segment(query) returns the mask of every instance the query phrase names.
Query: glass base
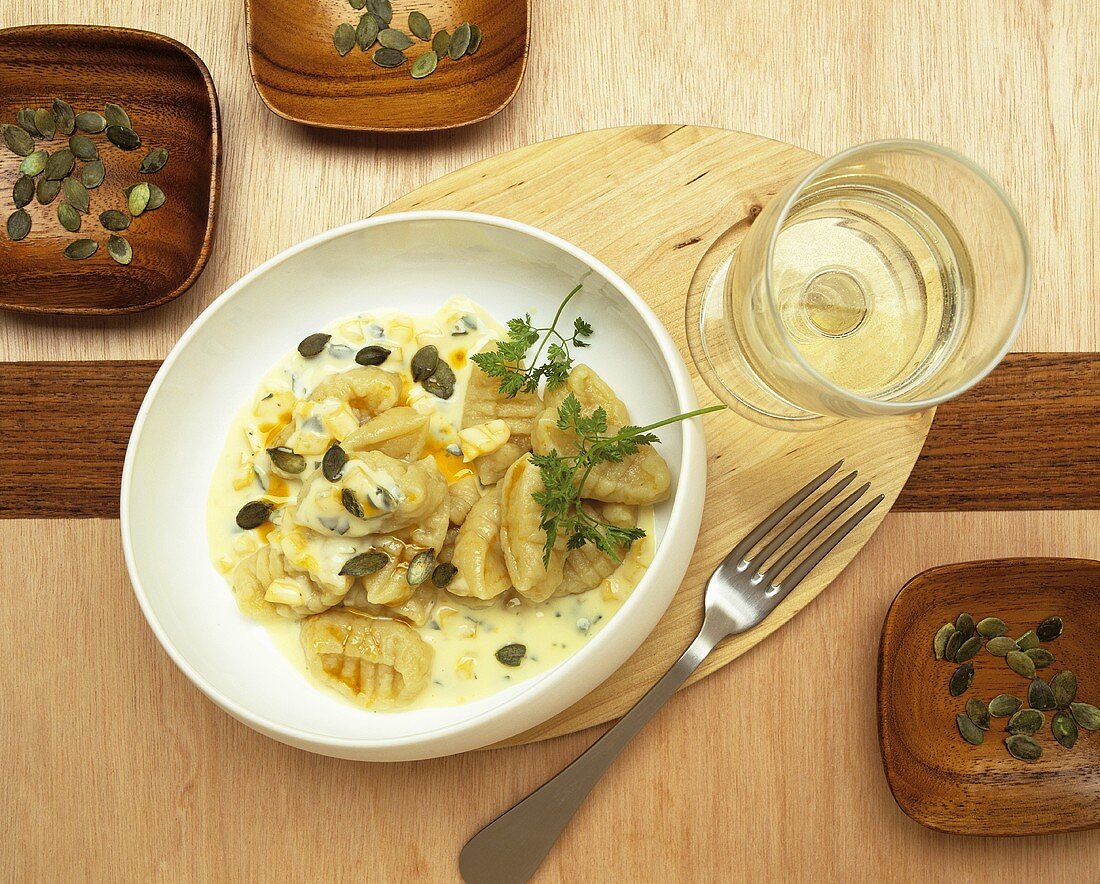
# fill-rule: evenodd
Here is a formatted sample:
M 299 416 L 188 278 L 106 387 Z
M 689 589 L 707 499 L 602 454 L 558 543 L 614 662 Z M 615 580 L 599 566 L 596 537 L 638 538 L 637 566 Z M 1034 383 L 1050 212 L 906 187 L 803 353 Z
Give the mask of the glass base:
M 838 423 L 840 418 L 813 413 L 794 405 L 772 391 L 750 366 L 734 342 L 729 341 L 730 330 L 723 318 L 725 282 L 735 254 L 734 231 L 728 231 L 709 248 L 693 275 L 686 302 L 686 331 L 692 357 L 699 374 L 714 394 L 737 413 L 757 424 L 786 431 L 813 431 Z

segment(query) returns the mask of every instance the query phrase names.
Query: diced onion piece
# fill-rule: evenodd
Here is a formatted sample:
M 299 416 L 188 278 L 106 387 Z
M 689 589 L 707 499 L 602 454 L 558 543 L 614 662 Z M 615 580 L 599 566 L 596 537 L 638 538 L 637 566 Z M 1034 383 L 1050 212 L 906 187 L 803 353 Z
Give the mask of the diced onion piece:
M 360 427 L 358 417 L 347 403 L 341 403 L 338 407 L 331 409 L 326 409 L 322 417 L 322 422 L 325 428 L 333 439 L 342 440 Z
M 270 584 L 264 595 L 265 600 L 274 604 L 280 604 L 294 606 L 304 605 L 306 601 L 306 593 L 297 578 L 283 577 L 275 580 Z
M 462 656 L 456 664 L 455 669 L 457 675 L 462 678 L 470 680 L 476 678 L 476 668 L 477 662 L 475 658 L 468 656 Z
M 510 438 L 510 429 L 508 423 L 501 419 L 495 419 L 486 423 L 475 425 L 459 431 L 459 442 L 463 455 L 464 462 L 470 462 L 481 456 L 494 452 L 501 448 Z

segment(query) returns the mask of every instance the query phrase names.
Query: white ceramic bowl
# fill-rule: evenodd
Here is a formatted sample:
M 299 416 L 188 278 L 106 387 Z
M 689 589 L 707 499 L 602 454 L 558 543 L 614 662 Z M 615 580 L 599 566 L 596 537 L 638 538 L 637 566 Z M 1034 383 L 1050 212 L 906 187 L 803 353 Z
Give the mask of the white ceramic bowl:
M 547 325 L 562 297 L 579 281 L 585 288 L 570 305 L 596 327 L 591 347 L 580 354 L 619 392 L 639 425 L 697 407 L 687 368 L 665 329 L 643 300 L 606 266 L 561 239 L 519 223 L 491 216 L 440 211 L 385 215 L 327 232 L 278 255 L 230 287 L 186 331 L 155 377 L 137 417 L 126 456 L 121 493 L 121 531 L 127 565 L 137 598 L 155 635 L 181 670 L 211 699 L 242 722 L 282 742 L 327 755 L 364 760 L 404 760 L 444 755 L 481 747 L 528 729 L 570 706 L 609 676 L 633 653 L 658 622 L 683 578 L 698 534 L 704 497 L 705 447 L 699 419 L 663 428 L 660 448 L 674 475 L 673 499 L 656 508 L 654 563 L 621 609 L 582 649 L 553 669 L 482 700 L 462 706 L 388 713 L 359 710 L 311 683 L 276 649 L 264 627 L 240 614 L 225 580 L 210 563 L 203 519 L 210 479 L 236 409 L 251 395 L 264 372 L 308 334 L 336 319 L 375 307 L 429 313 L 450 296 L 465 295 L 481 303 L 501 321 L 528 312 Z

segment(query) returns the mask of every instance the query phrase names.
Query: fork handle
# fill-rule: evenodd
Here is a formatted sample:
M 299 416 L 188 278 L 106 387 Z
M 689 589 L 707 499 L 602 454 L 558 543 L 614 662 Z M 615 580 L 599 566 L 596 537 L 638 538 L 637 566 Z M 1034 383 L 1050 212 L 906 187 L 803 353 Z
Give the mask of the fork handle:
M 467 884 L 513 884 L 530 878 L 597 782 L 626 745 L 695 670 L 728 631 L 708 614 L 699 633 L 679 659 L 623 718 L 566 768 L 535 791 L 484 827 L 467 842 L 460 854 L 460 871 Z

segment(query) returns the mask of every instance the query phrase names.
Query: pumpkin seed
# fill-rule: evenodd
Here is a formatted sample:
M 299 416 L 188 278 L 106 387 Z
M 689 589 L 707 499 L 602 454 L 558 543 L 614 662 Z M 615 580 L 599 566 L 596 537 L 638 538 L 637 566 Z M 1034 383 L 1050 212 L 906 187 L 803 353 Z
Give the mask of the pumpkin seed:
M 1011 717 L 1006 727 L 1007 732 L 1014 734 L 1033 734 L 1039 731 L 1045 722 L 1045 717 L 1042 712 L 1034 709 L 1026 708 L 1018 711 Z
M 244 530 L 250 530 L 258 527 L 267 522 L 274 508 L 273 504 L 266 500 L 254 500 L 247 503 L 239 510 L 235 520 L 237 525 Z
M 343 469 L 348 460 L 347 454 L 338 443 L 333 443 L 327 450 L 322 459 L 322 471 L 325 478 L 330 482 L 334 483 L 339 480 Z
M 412 586 L 418 586 L 431 576 L 435 567 L 435 555 L 434 550 L 428 549 L 417 554 L 409 564 L 406 574 L 406 580 Z
M 434 373 L 439 363 L 438 349 L 433 345 L 426 345 L 418 350 L 414 355 L 411 361 L 411 373 L 413 381 L 418 382 L 424 381 Z
M 30 215 L 22 208 L 20 208 L 8 216 L 6 224 L 7 234 L 12 241 L 19 241 L 25 238 L 29 234 L 32 224 Z
M 982 699 L 975 697 L 968 699 L 965 705 L 965 711 L 968 718 L 972 723 L 983 730 L 988 730 L 990 727 L 990 713 L 987 705 Z
M 1030 630 L 1015 640 L 1020 650 L 1025 651 L 1039 647 L 1040 642 L 1034 630 Z
M 975 634 L 961 644 L 956 653 L 955 661 L 961 663 L 973 658 L 981 648 L 982 640 L 980 635 Z
M 345 56 L 356 45 L 356 32 L 352 25 L 345 23 L 341 23 L 335 30 L 333 36 L 333 43 L 340 56 Z
M 1034 663 L 1037 669 L 1045 668 L 1053 662 L 1054 656 L 1048 650 L 1041 648 L 1035 648 L 1024 652 Z
M 1040 641 L 1045 642 L 1052 641 L 1061 635 L 1063 630 L 1063 623 L 1062 618 L 1055 616 L 1044 619 L 1035 630 L 1037 636 Z
M 34 178 L 44 170 L 49 154 L 47 150 L 36 150 L 26 156 L 20 164 L 19 169 L 22 174 Z
M 1075 721 L 1080 727 L 1090 731 L 1095 731 L 1100 730 L 1100 710 L 1094 705 L 1088 703 L 1078 702 L 1074 702 L 1069 705 L 1070 712 Z
M 452 60 L 458 60 L 465 54 L 469 46 L 471 38 L 471 31 L 469 23 L 465 22 L 457 27 L 451 38 L 448 54 Z
M 277 468 L 288 474 L 299 474 L 305 471 L 306 461 L 304 457 L 296 453 L 290 447 L 276 447 L 266 449 L 267 454 Z
M 121 265 L 128 265 L 132 262 L 133 254 L 131 245 L 125 238 L 116 234 L 112 234 L 108 236 L 107 247 L 107 251 L 111 258 Z
M 955 670 L 950 679 L 949 684 L 949 691 L 951 696 L 961 696 L 969 688 L 974 676 L 974 667 L 972 663 L 967 662 Z
M 18 126 L 33 137 L 40 137 L 41 133 L 38 131 L 34 121 L 35 115 L 34 109 L 28 108 L 24 108 L 17 111 L 16 118 Z
M 1006 656 L 1006 661 L 1009 667 L 1019 675 L 1029 679 L 1034 678 L 1036 670 L 1034 662 L 1026 654 L 1021 651 L 1010 651 Z
M 326 345 L 331 338 L 331 334 L 320 333 L 316 333 L 308 336 L 300 342 L 297 348 L 301 356 L 305 358 L 313 358 L 320 354 L 324 349 Z
M 52 154 L 47 160 L 44 167 L 45 178 L 55 180 L 61 180 L 70 175 L 75 163 L 75 155 L 66 147 Z
M 990 715 L 994 717 L 1008 717 L 1016 713 L 1022 707 L 1022 702 L 1017 698 L 1011 695 L 1005 694 L 1001 694 L 991 700 L 988 707 Z
M 75 232 L 79 231 L 82 221 L 80 213 L 66 201 L 61 201 L 58 205 L 56 213 L 58 220 L 62 227 L 71 232 Z
M 975 623 L 972 616 L 968 613 L 963 613 L 959 614 L 955 623 L 956 631 L 961 633 L 964 641 L 971 636 L 975 631 Z
M 141 146 L 141 138 L 135 131 L 127 127 L 121 126 L 109 125 L 106 131 L 106 136 L 111 143 L 123 150 L 128 151 L 134 150 Z
M 62 254 L 67 258 L 74 260 L 82 260 L 91 257 L 98 249 L 98 244 L 93 240 L 85 238 L 76 240 L 71 243 L 63 250 Z
M 456 575 L 458 570 L 452 563 L 446 562 L 437 565 L 432 574 L 432 582 L 438 588 L 445 588 Z
M 116 103 L 106 102 L 104 112 L 105 121 L 107 127 L 112 127 L 133 128 L 127 113 L 121 106 Z
M 131 216 L 135 218 L 141 215 L 146 209 L 149 203 L 150 193 L 149 185 L 146 183 L 141 183 L 130 188 L 127 198 L 128 204 L 128 209 Z
M 987 617 L 976 623 L 976 630 L 978 634 L 986 638 L 993 638 L 1004 634 L 1007 628 L 1005 623 L 997 617 Z
M 363 9 L 366 5 L 366 0 L 349 0 L 350 5 L 353 9 L 358 10 Z
M 469 45 L 466 54 L 469 56 L 476 54 L 480 47 L 483 35 L 479 26 L 471 23 L 470 28 L 471 35 Z
M 430 41 L 432 31 L 430 23 L 426 16 L 422 12 L 414 11 L 409 13 L 408 22 L 408 28 L 416 37 L 423 41 Z
M 56 131 L 56 121 L 51 112 L 45 109 L 36 109 L 35 114 L 35 126 L 43 137 L 48 140 L 53 138 Z
M 456 378 L 453 371 L 445 361 L 440 359 L 433 374 L 422 382 L 424 390 L 444 400 L 450 399 L 454 392 Z
M 965 714 L 958 714 L 956 717 L 957 726 L 960 734 L 965 741 L 973 745 L 981 745 L 984 741 L 984 732 Z
M 1054 676 L 1049 683 L 1056 705 L 1060 709 L 1065 709 L 1072 703 L 1076 696 L 1077 688 L 1077 680 L 1073 671 L 1065 670 Z
M 150 194 L 148 203 L 145 211 L 152 211 L 161 207 L 165 202 L 166 198 L 162 189 L 155 184 L 150 182 L 148 185 Z
M 344 488 L 341 492 L 341 500 L 344 507 L 350 514 L 358 518 L 362 519 L 365 513 L 361 504 L 352 490 L 348 488 Z
M 339 572 L 339 576 L 348 576 L 359 577 L 368 576 L 379 571 L 389 562 L 389 557 L 384 553 L 376 550 L 372 550 L 355 555 L 345 563 Z
M 390 350 L 384 347 L 376 345 L 372 345 L 363 348 L 358 351 L 355 356 L 355 362 L 360 365 L 367 366 L 375 366 L 383 364 L 391 354 Z
M 1030 706 L 1034 709 L 1046 711 L 1052 710 L 1056 708 L 1056 703 L 1054 695 L 1049 685 L 1039 677 L 1032 680 L 1029 686 L 1028 693 L 1028 701 Z
M 62 192 L 65 200 L 78 211 L 86 214 L 89 210 L 90 201 L 88 190 L 78 179 L 71 177 L 67 177 L 62 182 Z
M 432 48 L 439 58 L 448 54 L 451 38 L 449 33 L 446 29 L 435 32 L 432 42 Z
M 935 636 L 933 645 L 935 658 L 938 660 L 944 659 L 946 646 L 948 641 L 955 632 L 955 628 L 953 624 L 949 623 L 945 623 L 937 632 Z
M 386 48 L 402 51 L 412 46 L 414 41 L 407 35 L 403 32 L 392 28 L 387 28 L 380 31 L 377 38 L 380 45 Z
M 105 175 L 105 166 L 101 160 L 94 160 L 83 167 L 80 174 L 81 183 L 87 188 L 92 189 L 99 187 L 103 182 Z
M 989 640 L 986 645 L 986 649 L 991 655 L 1004 657 L 1010 652 L 1019 650 L 1014 639 L 1006 636 L 999 636 Z
M 29 204 L 34 199 L 35 185 L 33 178 L 25 174 L 17 179 L 12 189 L 12 197 L 16 209 L 20 209 Z
M 356 31 L 356 41 L 361 51 L 365 51 L 376 42 L 379 33 L 381 29 L 381 21 L 372 13 L 365 13 L 360 19 Z
M 168 151 L 162 147 L 158 147 L 149 151 L 143 159 L 139 167 L 139 172 L 148 174 L 160 171 L 166 165 L 168 158 Z
M 68 135 L 73 132 L 75 124 L 75 115 L 72 106 L 63 100 L 55 98 L 52 105 L 52 115 L 56 123 L 57 130 L 64 134 Z
M 372 58 L 373 62 L 383 68 L 394 68 L 399 66 L 406 61 L 405 55 L 399 51 L 387 48 L 380 48 L 373 53 Z
M 438 64 L 438 57 L 434 51 L 430 50 L 417 58 L 412 65 L 411 70 L 411 76 L 415 79 L 421 79 L 426 77 L 433 73 L 436 69 Z
M 31 154 L 34 150 L 34 139 L 27 133 L 25 129 L 20 129 L 18 125 L 5 125 L 3 129 L 3 143 L 8 145 L 9 150 L 14 154 L 21 156 L 26 156 Z
M 1068 749 L 1072 749 L 1076 742 L 1079 734 L 1078 727 L 1072 716 L 1068 712 L 1060 711 L 1053 718 L 1051 726 L 1051 732 L 1059 744 Z
M 47 205 L 53 202 L 60 192 L 61 185 L 61 181 L 43 177 L 39 181 L 36 187 L 36 197 L 40 205 Z
M 954 660 L 959 648 L 964 640 L 963 635 L 955 629 L 950 635 L 945 646 L 945 657 L 949 662 Z
M 497 650 L 495 657 L 501 664 L 512 667 L 518 667 L 526 654 L 526 646 L 518 643 L 512 643 L 504 646 Z
M 1042 755 L 1042 747 L 1028 735 L 1013 735 L 1006 739 L 1005 743 L 1010 754 L 1017 759 L 1030 762 L 1037 761 Z
M 392 20 L 393 12 L 390 0 L 367 0 L 367 8 L 380 19 L 383 24 L 389 25 Z
M 121 231 L 127 229 L 130 223 L 130 218 L 122 212 L 115 210 L 109 210 L 102 213 L 99 217 L 100 223 L 106 230 L 113 231 Z
M 74 122 L 75 128 L 81 131 L 91 134 L 97 134 L 103 132 L 107 126 L 107 119 L 102 115 L 93 111 L 88 111 L 76 115 Z

